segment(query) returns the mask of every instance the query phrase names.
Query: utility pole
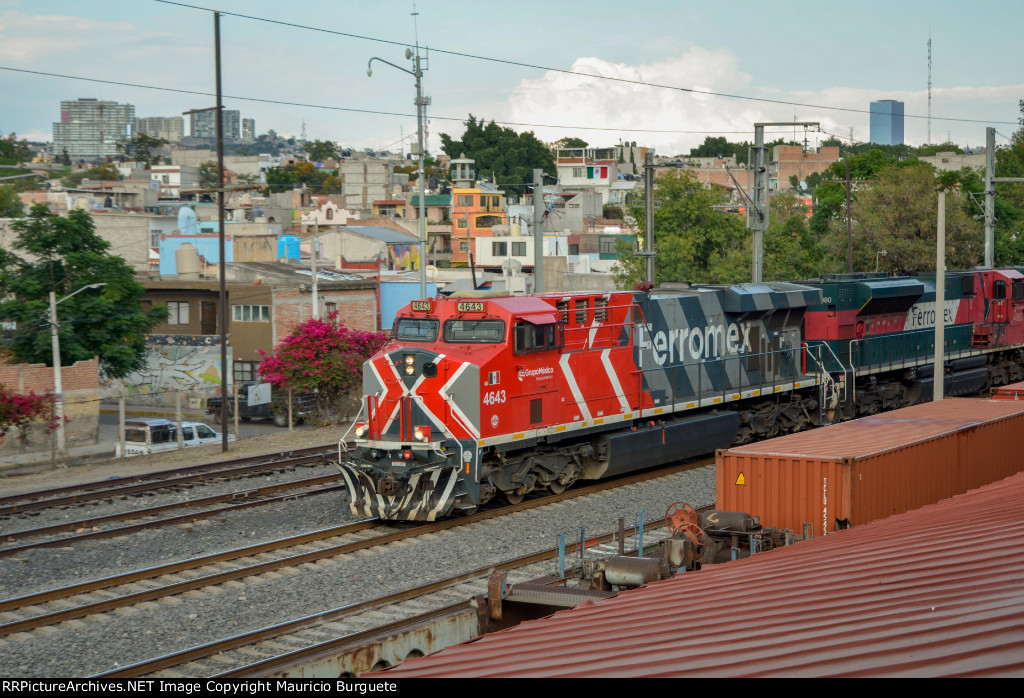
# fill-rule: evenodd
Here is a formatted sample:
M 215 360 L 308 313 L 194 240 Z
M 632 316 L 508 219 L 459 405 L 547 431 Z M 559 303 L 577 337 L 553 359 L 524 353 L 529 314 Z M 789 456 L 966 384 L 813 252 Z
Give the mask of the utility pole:
M 312 301 L 312 319 L 320 319 L 318 297 L 318 275 L 317 270 L 318 262 L 319 242 L 318 221 L 314 223 L 314 236 L 311 242 L 310 248 L 312 283 L 311 287 Z
M 654 285 L 655 280 L 655 263 L 654 236 L 655 232 L 654 219 L 654 172 L 653 155 L 649 150 L 645 158 L 644 168 L 645 184 L 645 233 L 644 246 L 645 268 L 645 283 Z
M 995 127 L 987 127 L 986 132 L 986 159 L 984 188 L 985 192 L 984 217 L 984 265 L 990 268 L 994 266 L 994 229 L 996 221 L 994 211 L 995 183 L 1024 183 L 1024 178 L 995 177 Z
M 747 227 L 753 232 L 752 283 L 761 283 L 763 268 L 763 235 L 769 224 L 769 181 L 767 148 L 764 142 L 764 127 L 769 126 L 787 126 L 820 127 L 820 122 L 767 122 L 754 124 L 755 128 L 754 145 L 750 148 L 748 160 L 749 166 L 753 171 L 754 179 L 752 200 L 755 205 L 748 207 L 747 218 Z
M 544 293 L 544 278 L 543 255 L 544 235 L 543 228 L 544 220 L 543 215 L 544 211 L 543 188 L 543 169 L 533 169 L 534 183 L 533 202 L 534 224 L 534 293 Z
M 845 161 L 846 189 L 846 216 L 848 247 L 848 272 L 853 273 L 853 256 L 852 233 L 852 212 L 850 166 L 848 157 Z
M 944 336 L 945 314 L 945 214 L 946 208 L 944 191 L 939 191 L 938 197 L 937 248 L 934 344 L 935 345 L 933 371 L 933 401 L 938 402 L 944 398 Z
M 221 349 L 221 411 L 222 437 L 222 452 L 229 451 L 228 414 L 228 397 L 227 386 L 231 375 L 227 357 L 227 332 L 228 312 L 226 287 L 225 236 L 225 195 L 222 85 L 221 70 L 220 13 L 214 12 L 215 41 L 216 104 L 216 131 L 217 153 L 218 191 L 219 283 L 219 322 Z
M 64 464 L 67 458 L 66 441 L 66 433 L 64 421 L 64 399 L 62 383 L 62 369 L 60 353 L 59 330 L 57 315 L 57 305 L 82 291 L 107 286 L 106 282 L 83 286 L 67 296 L 57 301 L 54 290 L 49 291 L 50 319 L 51 351 L 53 368 L 54 398 L 54 420 L 56 427 L 54 436 L 56 441 L 54 459 L 56 463 Z
M 425 187 L 424 164 L 425 155 L 424 144 L 424 113 L 425 107 L 429 102 L 429 98 L 424 98 L 422 94 L 422 80 L 423 72 L 417 39 L 415 53 L 407 48 L 405 54 L 407 60 L 413 60 L 414 70 L 409 70 L 378 57 L 371 58 L 368 63 L 367 75 L 372 76 L 372 62 L 378 61 L 411 75 L 415 78 L 416 91 L 417 123 L 417 146 L 419 187 L 420 273 L 420 298 L 426 298 L 426 256 L 427 238 L 425 214 Z

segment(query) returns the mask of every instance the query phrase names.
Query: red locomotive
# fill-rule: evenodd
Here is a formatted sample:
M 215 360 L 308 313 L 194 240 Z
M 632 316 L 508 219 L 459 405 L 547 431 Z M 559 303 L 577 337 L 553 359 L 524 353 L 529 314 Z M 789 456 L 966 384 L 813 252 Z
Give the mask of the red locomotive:
M 1024 378 L 1024 276 L 1014 270 L 979 269 L 947 273 L 944 304 L 936 308 L 934 276 L 890 277 L 874 274 L 840 275 L 790 283 L 726 286 L 678 286 L 647 292 L 578 293 L 416 300 L 398 314 L 392 340 L 364 366 L 364 417 L 355 425 L 355 445 L 341 462 L 354 514 L 401 520 L 430 520 L 460 512 L 472 512 L 498 495 L 513 503 L 532 492 L 561 492 L 578 479 L 596 479 L 712 452 L 716 449 L 931 399 L 935 317 L 945 318 L 945 394 L 965 394 Z

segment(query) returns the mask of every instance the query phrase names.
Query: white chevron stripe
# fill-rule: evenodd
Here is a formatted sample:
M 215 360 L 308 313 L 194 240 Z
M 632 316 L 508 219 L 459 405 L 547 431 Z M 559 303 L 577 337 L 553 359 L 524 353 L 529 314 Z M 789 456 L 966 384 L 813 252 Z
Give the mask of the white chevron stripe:
M 583 421 L 590 422 L 592 418 L 589 409 L 569 366 L 569 360 L 572 354 L 564 353 L 559 363 L 576 403 L 582 414 Z
M 474 439 L 478 439 L 480 432 L 478 427 L 474 425 L 457 404 L 448 392 L 464 371 L 468 369 L 469 363 L 463 363 L 441 389 L 438 394 L 448 403 L 454 415 L 461 425 L 470 435 Z
M 606 349 L 601 352 L 601 360 L 620 404 L 621 411 L 624 413 L 632 411 L 624 395 L 624 393 L 615 371 L 610 361 L 610 349 Z

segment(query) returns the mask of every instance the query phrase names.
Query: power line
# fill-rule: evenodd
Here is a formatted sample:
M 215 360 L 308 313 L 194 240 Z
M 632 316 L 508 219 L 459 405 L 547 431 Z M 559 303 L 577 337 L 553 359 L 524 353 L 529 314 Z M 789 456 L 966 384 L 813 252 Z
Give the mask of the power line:
M 739 134 L 750 133 L 750 130 L 679 130 L 584 126 L 552 124 L 541 124 L 495 120 L 494 123 L 509 126 L 518 126 L 532 128 L 554 128 L 568 130 L 586 130 L 647 133 L 689 134 Z M 105 84 L 207 97 L 215 97 L 214 93 L 108 80 L 103 79 L 0 66 L 0 70 Z M 293 102 L 261 98 L 230 95 L 223 95 L 226 99 L 336 111 L 415 118 L 415 114 L 382 111 Z M 432 116 L 431 119 L 465 122 L 465 117 L 450 117 Z
M 872 114 L 871 110 L 828 106 L 726 93 L 655 83 L 544 66 L 511 60 L 435 48 L 426 46 L 427 51 L 453 56 L 545 71 L 641 86 L 684 92 L 690 94 L 712 96 L 782 105 L 866 114 Z M 169 0 L 154 0 L 155 2 L 208 12 L 217 12 L 225 16 L 231 16 L 249 20 L 367 41 L 406 47 L 408 43 L 338 31 L 329 29 L 225 11 Z M 971 123 L 987 123 L 1016 124 L 1016 122 L 996 121 L 981 119 L 967 119 L 947 117 L 934 117 L 938 120 Z M 930 114 L 925 116 L 904 114 L 904 118 L 931 119 Z M 650 131 L 662 133 L 691 133 L 684 131 Z

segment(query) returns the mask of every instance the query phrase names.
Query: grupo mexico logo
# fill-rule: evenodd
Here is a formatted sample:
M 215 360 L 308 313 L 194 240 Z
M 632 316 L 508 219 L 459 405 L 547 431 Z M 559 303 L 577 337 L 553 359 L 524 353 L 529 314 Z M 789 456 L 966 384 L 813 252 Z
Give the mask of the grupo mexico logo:
M 531 377 L 546 376 L 554 374 L 554 369 L 550 367 L 542 367 L 534 369 L 528 369 L 524 367 L 520 367 L 518 370 L 518 380 L 523 382 L 524 378 Z

